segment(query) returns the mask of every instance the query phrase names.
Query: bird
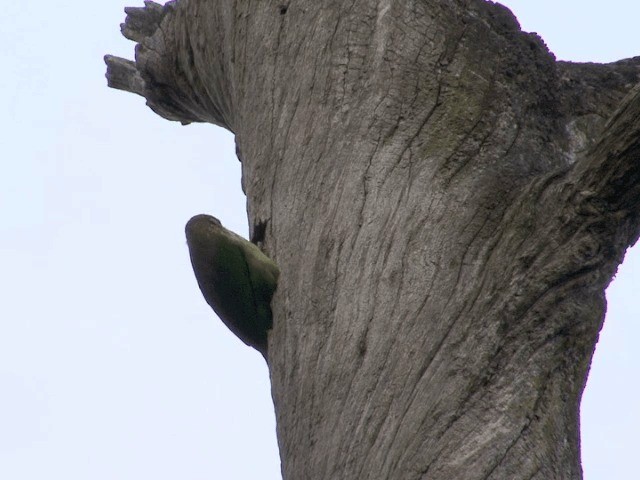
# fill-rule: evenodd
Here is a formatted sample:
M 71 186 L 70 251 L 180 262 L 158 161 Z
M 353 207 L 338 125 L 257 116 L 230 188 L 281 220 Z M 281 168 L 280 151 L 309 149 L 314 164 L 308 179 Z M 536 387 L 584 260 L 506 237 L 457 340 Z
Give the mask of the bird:
M 275 262 L 268 257 L 254 244 L 222 226 L 221 221 L 210 215 L 200 214 L 191 218 L 186 224 L 185 231 L 191 262 L 198 285 L 206 301 L 226 326 L 243 342 L 259 351 L 266 360 L 268 332 L 272 327 L 271 300 L 276 289 L 279 275 L 279 269 Z

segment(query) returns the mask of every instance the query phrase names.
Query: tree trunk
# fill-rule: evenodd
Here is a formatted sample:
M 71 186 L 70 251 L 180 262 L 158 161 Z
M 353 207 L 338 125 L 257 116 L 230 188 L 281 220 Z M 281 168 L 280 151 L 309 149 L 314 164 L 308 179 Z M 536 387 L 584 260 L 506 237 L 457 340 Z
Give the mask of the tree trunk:
M 274 316 L 268 355 L 284 479 L 578 479 L 582 477 L 579 452 L 579 403 L 605 309 L 604 292 L 625 252 L 640 234 L 640 89 L 640 57 L 604 65 L 557 62 L 538 35 L 523 33 L 507 8 L 480 0 L 354 1 L 182 0 L 130 9 L 122 33 L 137 43 L 135 63 L 107 55 L 109 85 L 143 95 L 152 109 L 169 120 L 214 123 L 235 133 L 252 230 L 266 224 L 263 248 L 282 271 L 272 305 Z

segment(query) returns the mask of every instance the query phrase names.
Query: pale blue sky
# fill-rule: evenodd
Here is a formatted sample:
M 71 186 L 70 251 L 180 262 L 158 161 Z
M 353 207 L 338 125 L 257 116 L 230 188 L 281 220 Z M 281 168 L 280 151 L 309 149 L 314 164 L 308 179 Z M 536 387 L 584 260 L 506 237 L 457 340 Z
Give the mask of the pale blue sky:
M 0 479 L 128 480 L 281 479 L 267 369 L 259 355 L 236 340 L 214 316 L 199 294 L 190 266 L 182 226 L 194 214 L 204 212 L 216 214 L 227 227 L 246 235 L 245 201 L 231 135 L 217 127 L 202 125 L 183 126 L 161 119 L 145 107 L 143 98 L 106 88 L 102 56 L 107 53 L 133 58 L 133 45 L 118 34 L 125 5 L 140 6 L 142 1 L 83 2 L 76 0 L 50 2 L 7 2 L 0 18 L 0 104 L 4 111 L 0 131 L 0 391 Z M 637 380 L 640 376 L 639 325 L 640 253 L 637 248 L 628 257 L 608 293 L 610 307 L 583 403 L 583 458 L 586 480 L 627 479 L 637 475 L 636 453 L 640 418 Z M 539 32 L 560 59 L 609 61 L 640 54 L 640 1 L 590 1 L 513 1 L 508 1 L 526 30 Z

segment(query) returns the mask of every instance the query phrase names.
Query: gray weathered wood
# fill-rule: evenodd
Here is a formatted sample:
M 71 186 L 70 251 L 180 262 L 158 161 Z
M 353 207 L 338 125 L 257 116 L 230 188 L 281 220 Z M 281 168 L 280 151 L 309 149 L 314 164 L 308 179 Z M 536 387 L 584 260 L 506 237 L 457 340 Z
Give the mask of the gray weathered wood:
M 269 337 L 269 361 L 284 479 L 580 479 L 578 404 L 605 309 L 604 291 L 628 247 L 638 239 L 640 220 L 640 91 L 640 57 L 606 65 L 557 62 L 537 35 L 523 33 L 507 8 L 479 0 L 335 1 L 181 0 L 163 8 L 148 2 L 143 10 L 130 11 L 126 25 L 137 45 L 135 66 L 110 58 L 111 85 L 143 94 L 154 111 L 171 120 L 214 123 L 234 132 L 241 156 L 250 225 L 266 224 L 264 248 L 280 267 L 279 286 L 273 301 L 274 327 Z

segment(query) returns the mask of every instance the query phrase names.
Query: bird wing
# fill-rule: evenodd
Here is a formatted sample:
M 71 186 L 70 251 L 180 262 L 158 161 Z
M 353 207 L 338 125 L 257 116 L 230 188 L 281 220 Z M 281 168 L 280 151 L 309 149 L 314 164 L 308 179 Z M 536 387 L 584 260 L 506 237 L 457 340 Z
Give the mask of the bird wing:
M 244 246 L 241 249 L 244 258 L 254 300 L 255 308 L 259 315 L 261 321 L 265 321 L 269 324 L 267 328 L 271 328 L 271 316 L 270 305 L 271 299 L 276 288 L 279 271 L 275 263 L 260 251 L 258 247 L 251 243 L 243 239 Z M 264 317 L 265 311 L 268 311 L 268 319 Z

